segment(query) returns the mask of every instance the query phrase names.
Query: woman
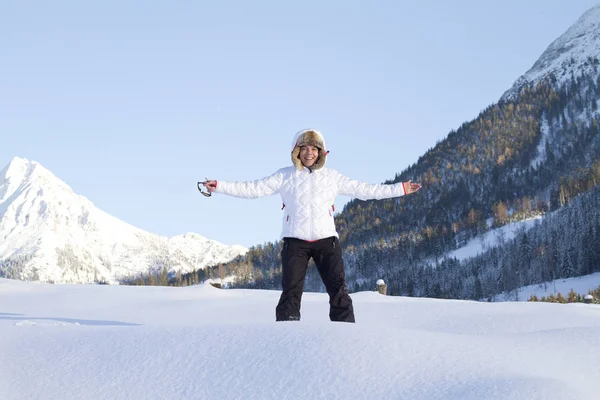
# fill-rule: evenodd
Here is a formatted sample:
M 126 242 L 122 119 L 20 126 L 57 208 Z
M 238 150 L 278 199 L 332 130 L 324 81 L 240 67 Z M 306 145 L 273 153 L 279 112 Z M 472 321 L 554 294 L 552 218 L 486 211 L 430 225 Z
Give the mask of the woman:
M 420 189 L 422 185 L 409 181 L 391 185 L 369 184 L 347 178 L 335 170 L 324 167 L 328 153 L 323 136 L 318 130 L 303 130 L 296 134 L 293 141 L 291 156 L 293 166 L 286 167 L 263 179 L 245 182 L 233 182 L 210 180 L 201 183 L 210 191 L 243 198 L 255 198 L 272 195 L 279 193 L 282 197 L 284 214 L 282 231 L 283 247 L 281 254 L 282 264 L 282 293 L 276 309 L 276 321 L 300 321 L 300 309 L 305 277 L 310 258 L 313 258 L 330 298 L 330 321 L 355 322 L 352 301 L 347 291 L 341 247 L 334 223 L 334 200 L 338 194 L 354 197 L 364 200 L 396 197 L 415 192 Z

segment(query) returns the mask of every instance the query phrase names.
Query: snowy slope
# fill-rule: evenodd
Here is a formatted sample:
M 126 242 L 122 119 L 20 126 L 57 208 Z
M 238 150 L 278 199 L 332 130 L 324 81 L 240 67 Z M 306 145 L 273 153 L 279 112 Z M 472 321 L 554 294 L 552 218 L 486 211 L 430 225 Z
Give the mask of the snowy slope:
M 329 323 L 327 294 L 305 293 L 302 322 L 274 323 L 274 310 L 280 292 L 252 290 L 221 290 L 205 285 L 182 288 L 91 285 L 51 285 L 0 279 L 0 398 L 4 400 L 44 399 L 247 399 L 445 399 L 594 399 L 600 392 L 600 307 L 592 304 L 494 303 L 387 297 L 371 292 L 353 293 L 357 324 Z
M 15 157 L 0 173 L 0 269 L 5 275 L 28 280 L 63 283 L 87 283 L 102 280 L 112 282 L 123 277 L 134 276 L 141 272 L 148 272 L 149 268 L 161 269 L 165 265 L 169 270 L 187 272 L 209 265 L 227 261 L 248 250 L 241 246 L 227 246 L 192 233 L 171 238 L 160 237 L 127 224 L 95 207 L 91 201 L 73 192 L 71 188 L 38 163 Z
M 494 297 L 494 301 L 505 301 L 509 300 L 528 301 L 535 294 L 539 299 L 550 296 L 552 294 L 556 296 L 559 292 L 566 298 L 569 292 L 572 290 L 581 295 L 586 295 L 590 290 L 594 290 L 600 287 L 600 272 L 588 275 L 571 278 L 564 278 L 536 285 L 531 285 L 519 288 L 519 290 L 499 295 Z
M 596 71 L 600 66 L 592 60 L 600 58 L 600 5 L 592 8 L 585 13 L 562 35 L 551 44 L 534 64 L 532 68 L 517 80 L 511 89 L 504 93 L 501 100 L 513 100 L 522 88 L 528 84 L 538 81 L 553 73 L 558 83 L 562 83 L 570 79 L 572 74 L 577 77 L 583 72 L 590 73 Z
M 471 240 L 463 246 L 448 253 L 447 257 L 462 260 L 474 257 L 485 252 L 494 247 L 503 245 L 502 243 L 512 240 L 519 232 L 523 232 L 528 230 L 541 220 L 541 215 L 531 218 L 516 222 L 512 222 L 498 228 L 493 229 Z

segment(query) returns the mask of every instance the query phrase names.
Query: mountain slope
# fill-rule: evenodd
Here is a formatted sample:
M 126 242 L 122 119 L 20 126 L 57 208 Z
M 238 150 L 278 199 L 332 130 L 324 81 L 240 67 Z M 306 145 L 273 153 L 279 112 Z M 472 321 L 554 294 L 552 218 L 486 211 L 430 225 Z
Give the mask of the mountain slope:
M 113 282 L 145 273 L 163 270 L 189 272 L 205 266 L 227 261 L 243 253 L 247 250 L 240 246 L 227 246 L 192 233 L 171 238 L 160 237 L 127 224 L 99 209 L 89 200 L 73 192 L 71 188 L 38 163 L 15 157 L 0 173 L 0 274 L 15 278 L 61 283 Z
M 600 8 L 596 7 L 590 10 L 552 44 L 527 75 L 528 82 L 523 86 L 518 82 L 512 88 L 520 88 L 517 96 L 490 106 L 471 122 L 467 122 L 428 152 L 414 165 L 395 178 L 394 182 L 411 178 L 424 183 L 424 189 L 413 198 L 384 202 L 351 202 L 340 216 L 340 228 L 351 247 L 348 255 L 350 274 L 357 283 L 354 290 L 360 290 L 362 281 L 370 282 L 379 277 L 390 277 L 392 293 L 451 298 L 482 298 L 560 277 L 570 277 L 600 271 L 600 265 L 591 262 L 600 252 L 600 246 L 594 238 L 600 238 L 600 213 L 596 212 L 598 197 L 595 193 L 600 182 L 600 137 L 598 103 L 600 96 L 598 60 L 600 56 Z M 532 235 L 521 235 L 514 241 L 505 241 L 474 261 L 451 259 L 451 252 L 476 238 L 480 238 L 490 229 L 518 220 L 540 215 L 545 222 L 550 212 L 565 208 L 556 216 L 533 231 Z M 564 54 L 569 54 L 568 76 L 559 80 L 552 72 L 564 71 Z M 574 207 L 568 208 L 575 199 L 587 192 Z

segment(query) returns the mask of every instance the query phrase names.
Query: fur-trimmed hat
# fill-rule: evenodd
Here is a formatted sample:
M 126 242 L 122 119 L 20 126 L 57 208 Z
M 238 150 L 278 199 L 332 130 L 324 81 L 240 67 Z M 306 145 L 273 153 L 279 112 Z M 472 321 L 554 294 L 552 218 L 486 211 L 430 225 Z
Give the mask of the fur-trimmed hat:
M 319 148 L 319 156 L 312 168 L 313 171 L 321 168 L 325 165 L 327 153 L 323 136 L 319 131 L 311 129 L 307 129 L 299 132 L 295 135 L 292 147 L 291 156 L 292 161 L 297 170 L 302 171 L 304 167 L 299 157 L 301 147 L 306 146 L 313 146 Z

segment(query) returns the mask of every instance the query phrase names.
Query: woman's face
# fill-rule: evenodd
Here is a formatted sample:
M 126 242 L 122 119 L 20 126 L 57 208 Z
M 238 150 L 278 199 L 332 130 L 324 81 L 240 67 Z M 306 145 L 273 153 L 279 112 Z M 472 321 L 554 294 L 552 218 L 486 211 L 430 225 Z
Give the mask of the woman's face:
M 316 162 L 319 156 L 319 151 L 317 147 L 312 146 L 308 145 L 310 146 L 305 146 L 301 147 L 299 156 L 302 163 L 305 167 L 309 168 L 313 166 Z

